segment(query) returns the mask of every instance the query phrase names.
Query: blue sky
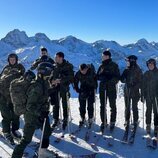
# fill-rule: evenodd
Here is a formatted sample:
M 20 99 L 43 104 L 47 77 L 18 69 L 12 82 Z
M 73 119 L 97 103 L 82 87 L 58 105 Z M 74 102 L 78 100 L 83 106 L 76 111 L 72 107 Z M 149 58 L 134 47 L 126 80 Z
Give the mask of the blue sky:
M 0 38 L 4 37 L 8 32 L 16 28 L 26 31 L 29 36 L 33 36 L 36 32 L 42 32 L 46 34 L 49 38 L 54 39 L 58 39 L 65 36 L 72 35 L 77 37 L 88 42 L 93 42 L 100 39 L 110 40 L 114 40 L 122 44 L 134 42 L 141 38 L 145 38 L 149 41 L 154 41 L 158 42 L 158 1 L 156 0 L 0 0 Z

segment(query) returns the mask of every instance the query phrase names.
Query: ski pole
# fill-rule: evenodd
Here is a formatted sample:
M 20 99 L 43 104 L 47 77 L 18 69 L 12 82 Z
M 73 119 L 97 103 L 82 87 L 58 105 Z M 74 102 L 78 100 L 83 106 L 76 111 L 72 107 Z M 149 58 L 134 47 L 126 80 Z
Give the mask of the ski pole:
M 59 108 L 59 112 L 60 118 L 62 121 L 62 115 L 61 104 L 60 91 L 58 91 L 58 98 Z
M 133 104 L 132 106 L 133 102 L 132 98 L 130 102 L 129 100 L 130 106 L 130 114 L 131 112 L 130 117 L 131 125 L 133 125 L 133 114 L 134 116 L 132 108 Z
M 45 127 L 46 122 L 46 118 L 44 118 L 43 126 L 42 131 L 42 133 L 40 141 L 39 152 L 38 158 L 42 158 L 41 155 L 41 151 L 42 143 L 44 135 Z
M 94 89 L 94 121 L 96 124 L 96 89 Z
M 130 92 L 131 94 L 130 89 L 129 87 L 127 93 L 128 91 L 128 103 L 127 103 L 129 107 L 129 112 L 131 125 L 133 123 L 132 116 L 132 105 L 133 107 L 132 103 L 133 103 L 131 98 L 130 100 Z
M 67 101 L 67 106 L 68 120 L 68 132 L 70 136 L 71 134 L 71 123 L 72 119 L 71 114 L 70 104 L 69 99 L 69 95 L 67 91 L 66 95 Z
M 143 131 L 144 129 L 144 99 L 143 102 L 143 108 L 142 112 L 143 118 Z
M 107 98 L 106 89 L 105 92 L 104 97 L 105 95 L 105 99 L 104 102 L 105 100 L 104 104 L 105 102 L 104 109 L 104 126 L 108 125 L 107 124 L 107 108 L 106 110 L 107 106 L 106 108 L 107 102 Z
M 158 116 L 158 109 L 157 98 L 155 96 L 155 100 L 156 106 L 157 114 Z

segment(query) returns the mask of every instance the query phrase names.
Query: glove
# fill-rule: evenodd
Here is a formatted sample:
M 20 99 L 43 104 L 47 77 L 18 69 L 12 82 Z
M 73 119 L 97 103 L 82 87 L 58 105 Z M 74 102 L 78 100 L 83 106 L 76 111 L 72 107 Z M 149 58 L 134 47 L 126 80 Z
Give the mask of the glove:
M 80 88 L 76 88 L 78 89 L 75 89 L 77 93 L 81 93 L 81 89 Z
M 41 114 L 43 118 L 47 118 L 49 113 L 49 111 L 43 111 Z
M 42 112 L 41 113 L 41 114 L 38 118 L 39 121 L 43 123 L 44 119 L 48 117 L 49 111 L 44 111 Z

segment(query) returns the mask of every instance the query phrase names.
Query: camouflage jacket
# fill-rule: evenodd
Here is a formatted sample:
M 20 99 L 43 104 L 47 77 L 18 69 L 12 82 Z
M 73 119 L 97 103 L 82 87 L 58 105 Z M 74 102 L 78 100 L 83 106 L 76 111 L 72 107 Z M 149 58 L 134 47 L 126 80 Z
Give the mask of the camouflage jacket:
M 38 59 L 37 58 L 35 62 L 34 60 L 34 62 L 31 66 L 31 70 L 35 70 L 38 66 L 39 64 L 43 62 L 47 62 L 53 64 L 54 64 L 54 60 L 48 56 L 49 57 L 45 60 L 42 60 L 41 57 Z
M 57 87 L 59 88 L 61 92 L 67 92 L 69 90 L 69 86 L 71 82 L 72 84 L 74 77 L 73 65 L 68 62 L 69 61 L 64 60 L 62 64 L 56 64 L 54 70 L 51 75 L 50 77 L 50 81 L 58 79 L 61 79 L 61 82 L 59 86 Z
M 40 78 L 36 79 L 38 80 L 32 81 L 31 85 L 27 91 L 27 96 L 26 113 L 32 115 L 39 117 L 37 116 L 41 116 L 41 113 L 47 111 L 49 111 L 48 92 L 49 84 L 47 80 L 43 80 Z
M 17 78 L 19 78 L 24 74 L 25 70 L 25 69 L 22 64 L 18 64 L 14 65 L 6 65 L 3 69 L 0 75 L 0 93 L 6 98 L 8 103 L 11 103 L 10 93 L 9 89 L 11 81 L 12 81 Z
M 25 73 L 25 69 L 23 65 L 19 63 L 20 64 L 10 65 L 9 64 L 4 67 L 0 75 L 0 78 L 4 76 L 6 76 L 12 74 L 17 74 L 17 73 L 21 75 L 23 75 Z

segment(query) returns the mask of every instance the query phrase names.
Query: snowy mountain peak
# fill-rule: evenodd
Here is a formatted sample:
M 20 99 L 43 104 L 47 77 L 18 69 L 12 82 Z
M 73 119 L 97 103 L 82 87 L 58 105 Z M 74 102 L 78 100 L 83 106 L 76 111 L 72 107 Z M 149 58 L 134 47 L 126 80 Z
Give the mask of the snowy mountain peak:
M 75 37 L 71 35 L 70 35 L 68 36 L 67 36 L 63 38 L 59 39 L 59 43 L 63 44 L 61 43 L 68 43 L 66 42 L 72 43 L 76 43 L 82 41 L 80 40 Z
M 50 41 L 50 39 L 43 33 L 37 33 L 36 32 L 35 37 L 37 40 L 41 40 Z
M 139 40 L 135 43 L 137 44 L 141 44 L 139 45 L 145 44 L 149 44 L 149 42 L 145 39 L 143 38 Z
M 19 48 L 24 46 L 28 43 L 29 39 L 29 38 L 24 31 L 20 31 L 19 29 L 13 29 L 15 30 L 11 31 L 2 39 L 0 40 L 17 48 Z

